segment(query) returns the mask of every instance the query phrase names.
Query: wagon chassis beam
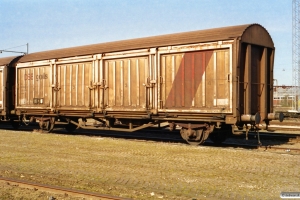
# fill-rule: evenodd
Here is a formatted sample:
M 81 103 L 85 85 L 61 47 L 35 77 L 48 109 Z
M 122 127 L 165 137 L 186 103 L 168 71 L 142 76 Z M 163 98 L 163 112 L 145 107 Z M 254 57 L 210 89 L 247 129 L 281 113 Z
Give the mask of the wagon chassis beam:
M 105 130 L 116 131 L 129 132 L 133 132 L 144 129 L 145 128 L 147 128 L 155 125 L 159 123 L 159 122 L 150 123 L 146 124 L 133 128 L 131 127 L 133 126 L 128 126 L 131 128 L 116 128 L 105 126 L 95 127 L 91 127 L 85 126 L 80 123 L 77 122 L 73 120 L 70 120 L 69 123 L 71 123 L 75 125 L 79 128 L 91 130 Z
M 182 117 L 174 118 L 164 118 L 156 117 L 152 117 L 153 120 L 168 121 L 180 121 L 184 122 L 182 121 L 193 122 L 204 122 L 208 123 L 225 122 L 225 120 L 223 119 L 216 119 L 200 118 L 196 118 L 192 119 L 187 117 L 186 118 Z

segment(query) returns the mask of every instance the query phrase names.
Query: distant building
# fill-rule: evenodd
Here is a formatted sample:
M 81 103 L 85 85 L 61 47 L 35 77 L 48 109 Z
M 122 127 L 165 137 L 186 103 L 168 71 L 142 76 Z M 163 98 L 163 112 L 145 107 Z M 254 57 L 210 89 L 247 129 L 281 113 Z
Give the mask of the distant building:
M 284 86 L 274 86 L 273 101 L 274 110 L 277 111 L 284 111 L 291 110 L 295 109 L 295 102 L 297 102 L 298 97 L 296 98 L 293 93 L 293 90 L 298 86 L 286 86 L 282 85 Z

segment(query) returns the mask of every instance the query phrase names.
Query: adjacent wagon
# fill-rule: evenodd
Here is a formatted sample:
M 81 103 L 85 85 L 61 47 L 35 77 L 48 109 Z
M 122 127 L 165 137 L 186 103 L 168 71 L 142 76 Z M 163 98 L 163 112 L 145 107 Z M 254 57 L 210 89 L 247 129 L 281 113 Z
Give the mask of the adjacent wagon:
M 14 112 L 15 110 L 15 67 L 19 58 L 21 57 L 17 56 L 19 57 L 13 56 L 15 57 L 10 57 L 0 58 L 0 116 L 2 121 L 7 121 L 11 120 L 13 126 L 18 125 L 18 122 L 14 123 L 13 119 L 18 119 Z

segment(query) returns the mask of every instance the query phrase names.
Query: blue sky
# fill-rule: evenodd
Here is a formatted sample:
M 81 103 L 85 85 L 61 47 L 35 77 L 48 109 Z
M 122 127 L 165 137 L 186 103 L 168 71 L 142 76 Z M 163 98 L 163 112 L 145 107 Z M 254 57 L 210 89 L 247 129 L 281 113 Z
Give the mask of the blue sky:
M 276 47 L 275 60 L 275 72 L 274 76 L 278 81 L 278 85 L 292 85 L 292 0 L 229 0 L 225 1 L 219 0 L 63 0 L 0 0 L 0 49 L 6 49 L 16 51 L 26 51 L 26 46 L 7 49 L 29 43 L 29 53 L 33 52 L 105 42 L 164 34 L 220 27 L 253 23 L 259 23 L 267 29 L 272 37 Z M 18 54 L 2 53 L 1 58 Z

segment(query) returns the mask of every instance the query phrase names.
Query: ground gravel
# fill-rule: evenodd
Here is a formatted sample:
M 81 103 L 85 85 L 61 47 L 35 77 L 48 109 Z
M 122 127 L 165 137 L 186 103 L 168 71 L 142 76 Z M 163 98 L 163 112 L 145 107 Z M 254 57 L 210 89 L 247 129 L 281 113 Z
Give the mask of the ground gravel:
M 22 179 L 40 183 L 96 192 L 110 195 L 136 199 L 226 199 L 280 199 L 280 192 L 300 192 L 300 155 L 285 154 L 241 149 L 194 146 L 178 144 L 96 137 L 56 134 L 45 134 L 30 132 L 0 130 L 0 153 L 0 176 Z M 72 199 L 72 197 L 65 197 L 33 190 L 19 188 L 15 186 L 0 184 L 0 196 L 4 199 L 48 199 L 52 197 L 58 199 Z

